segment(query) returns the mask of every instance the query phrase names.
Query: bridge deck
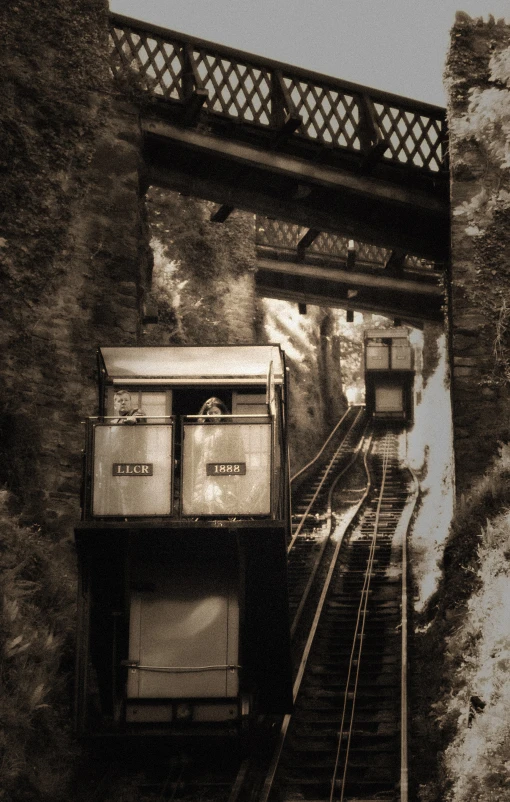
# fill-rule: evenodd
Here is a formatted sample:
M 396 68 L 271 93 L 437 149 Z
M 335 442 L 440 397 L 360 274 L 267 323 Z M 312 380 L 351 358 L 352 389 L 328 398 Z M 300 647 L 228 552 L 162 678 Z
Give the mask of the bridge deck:
M 145 154 L 151 183 L 211 200 L 221 205 L 216 219 L 223 220 L 234 207 L 319 232 L 340 236 L 428 262 L 443 263 L 449 259 L 449 182 L 445 109 L 290 66 L 117 15 L 110 14 L 111 60 L 112 74 L 142 91 L 146 99 L 142 113 Z

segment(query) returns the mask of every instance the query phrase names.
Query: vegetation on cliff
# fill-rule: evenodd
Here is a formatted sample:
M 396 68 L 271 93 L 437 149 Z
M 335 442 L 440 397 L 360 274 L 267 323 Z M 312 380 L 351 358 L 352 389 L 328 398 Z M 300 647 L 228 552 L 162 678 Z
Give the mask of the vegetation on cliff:
M 0 491 L 0 527 L 1 533 L 0 556 L 0 686 L 0 773 L 1 779 L 0 798 L 6 802 L 36 802 L 65 800 L 76 751 L 70 717 L 75 616 L 75 588 L 73 559 L 67 543 L 52 543 L 36 528 L 20 527 L 6 512 L 7 491 Z
M 18 0 L 13 4 L 6 4 L 0 18 L 2 103 L 0 118 L 2 194 L 6 211 L 0 221 L 0 245 L 2 278 L 9 291 L 8 295 L 21 297 L 26 305 L 36 301 L 39 293 L 54 277 L 54 259 L 64 250 L 70 211 L 69 201 L 84 189 L 78 178 L 91 157 L 99 121 L 95 110 L 91 105 L 90 90 L 104 88 L 107 77 L 104 49 L 106 29 L 107 0 L 82 0 L 78 3 L 70 3 L 66 0 Z M 10 313 L 10 305 L 6 305 L 5 314 Z
M 414 673 L 413 682 L 416 716 L 412 727 L 414 756 L 412 775 L 416 779 L 418 800 L 424 802 L 504 802 L 510 795 L 510 684 L 507 679 L 510 663 L 510 638 L 508 631 L 510 606 L 510 447 L 502 444 L 500 455 L 490 470 L 458 507 L 444 553 L 442 578 L 438 590 L 419 620 L 414 646 Z
M 481 383 L 488 389 L 501 386 L 510 381 L 510 272 L 508 268 L 510 257 L 510 156 L 508 144 L 510 140 L 510 26 L 490 19 L 488 25 L 459 12 L 452 34 L 452 42 L 446 68 L 446 83 L 450 97 L 450 145 L 452 156 L 453 187 L 454 249 L 458 260 L 465 254 L 468 265 L 472 260 L 474 269 L 470 273 L 470 281 L 464 283 L 464 291 L 472 307 L 480 316 L 482 322 L 477 333 L 480 343 L 486 343 L 489 356 Z M 457 243 L 455 236 L 456 229 L 460 233 Z

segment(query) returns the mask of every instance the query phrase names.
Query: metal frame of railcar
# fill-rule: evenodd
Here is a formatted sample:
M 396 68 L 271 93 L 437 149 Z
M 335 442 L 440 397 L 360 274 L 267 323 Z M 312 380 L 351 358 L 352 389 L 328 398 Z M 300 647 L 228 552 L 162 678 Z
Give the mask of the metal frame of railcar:
M 409 340 L 409 330 L 403 327 L 375 328 L 366 330 L 364 334 L 364 364 L 365 386 L 365 401 L 367 412 L 375 419 L 386 423 L 393 421 L 408 424 L 412 423 L 414 415 L 413 390 L 414 386 L 414 355 Z M 401 390 L 401 403 L 393 408 L 384 409 L 378 408 L 377 391 L 390 391 Z M 392 343 L 396 340 L 406 340 L 405 348 L 408 365 L 403 367 L 394 365 L 394 347 Z M 380 366 L 376 365 L 377 360 L 369 356 L 368 349 L 371 346 L 376 349 L 380 347 L 384 357 Z
M 286 547 L 290 529 L 287 449 L 286 444 L 286 373 L 283 354 L 280 350 L 283 368 L 279 380 L 276 408 L 281 452 L 281 478 L 280 499 L 275 499 L 273 454 L 269 470 L 271 485 L 270 515 L 222 516 L 183 516 L 180 509 L 167 516 L 94 516 L 91 511 L 93 426 L 105 421 L 107 377 L 104 361 L 99 357 L 99 407 L 101 415 L 88 424 L 84 478 L 83 519 L 75 528 L 79 570 L 77 661 L 75 700 L 77 730 L 80 735 L 95 738 L 187 735 L 196 733 L 192 722 L 177 719 L 175 703 L 193 701 L 185 698 L 171 701 L 173 721 L 135 725 L 126 723 L 124 686 L 129 665 L 126 643 L 129 611 L 129 584 L 132 567 L 143 553 L 160 554 L 166 560 L 187 550 L 195 551 L 207 572 L 206 554 L 223 555 L 235 566 L 233 583 L 238 587 L 240 615 L 239 637 L 242 668 L 238 698 L 222 700 L 236 708 L 231 725 L 218 728 L 224 734 L 242 724 L 246 711 L 246 696 L 254 689 L 258 692 L 260 711 L 286 712 L 292 703 L 288 610 L 286 579 Z M 118 386 L 171 386 L 171 379 L 128 376 L 126 382 L 120 377 L 109 383 Z M 265 377 L 238 381 L 237 377 L 229 376 L 223 388 L 268 387 Z M 190 385 L 210 391 L 215 380 L 201 377 Z M 113 698 L 95 709 L 91 693 Z M 101 676 L 102 688 L 90 689 L 94 684 L 93 667 Z M 275 443 L 275 421 L 271 421 L 270 443 L 273 450 Z M 181 377 L 179 387 L 184 391 L 189 377 Z M 211 732 L 218 729 L 214 721 L 204 728 Z M 172 447 L 172 466 L 175 454 Z

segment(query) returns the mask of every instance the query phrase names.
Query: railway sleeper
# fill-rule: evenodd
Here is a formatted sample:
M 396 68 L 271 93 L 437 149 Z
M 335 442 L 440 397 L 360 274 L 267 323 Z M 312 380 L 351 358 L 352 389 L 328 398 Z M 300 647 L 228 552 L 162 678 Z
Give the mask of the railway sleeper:
M 365 731 L 368 727 L 372 731 L 378 731 L 382 724 L 391 724 L 396 730 L 399 722 L 399 712 L 394 708 L 374 711 L 364 711 L 360 710 L 356 706 L 355 715 L 355 725 L 357 729 L 363 728 Z M 304 716 L 303 714 L 299 715 L 298 719 L 300 727 L 307 727 L 311 735 L 320 734 L 331 727 L 333 731 L 335 727 L 338 729 L 340 722 L 341 710 L 337 710 L 323 711 L 321 717 L 315 718 L 311 715 Z M 347 709 L 347 720 L 349 720 L 352 712 L 350 709 Z
M 330 674 L 329 680 L 322 675 L 322 679 L 321 683 L 308 682 L 302 691 L 305 695 L 311 698 L 324 698 L 328 697 L 332 699 L 343 698 L 346 688 L 346 679 L 345 674 Z M 398 697 L 397 671 L 385 670 L 384 672 L 380 672 L 377 677 L 361 675 L 359 679 L 358 684 L 358 692 L 364 691 L 367 687 L 371 687 L 381 689 L 391 689 L 394 695 Z
M 363 648 L 362 653 L 396 653 L 400 642 L 399 633 L 395 631 L 395 627 L 388 628 L 384 631 L 380 622 L 376 622 L 370 626 L 366 626 L 363 635 Z M 354 632 L 346 632 L 348 624 L 344 624 L 343 631 L 344 638 L 337 638 L 333 644 L 330 638 L 319 638 L 313 652 L 315 658 L 326 654 L 337 655 L 341 655 L 352 650 Z M 362 633 L 357 633 L 355 637 L 357 642 L 357 649 L 362 638 Z
M 285 765 L 296 770 L 303 768 L 308 768 L 310 763 L 323 762 L 325 767 L 329 764 L 330 768 L 334 754 L 338 747 L 339 731 L 326 740 L 327 742 L 316 739 L 303 738 L 290 749 L 282 762 L 282 766 Z M 395 754 L 398 738 L 396 733 L 391 739 L 392 743 L 387 745 L 373 744 L 371 749 L 367 749 L 366 744 L 359 743 L 356 748 L 353 741 L 354 735 L 351 736 L 350 749 L 352 753 L 359 756 L 360 760 L 372 761 L 376 755 L 383 754 L 385 758 L 385 762 L 389 763 L 392 758 L 396 759 Z M 348 731 L 342 735 L 342 746 L 348 742 Z
M 347 687 L 346 676 L 338 676 L 325 681 L 322 685 L 312 684 L 303 689 L 303 705 L 308 699 L 308 709 L 313 709 L 313 702 L 321 709 L 334 708 L 341 705 L 343 708 L 346 692 L 349 704 L 354 687 L 352 681 Z M 360 699 L 367 699 L 379 703 L 384 706 L 393 699 L 396 705 L 400 696 L 396 673 L 392 676 L 388 672 L 385 676 L 386 682 L 382 682 L 383 677 L 379 675 L 364 676 L 359 678 L 356 696 Z M 366 696 L 372 686 L 381 690 L 380 699 L 374 700 L 373 696 Z M 381 680 L 380 685 L 376 680 Z M 299 704 L 296 709 L 300 709 Z
M 359 606 L 359 600 L 346 598 L 344 594 L 337 592 L 335 588 L 331 594 L 330 593 L 329 599 L 335 601 L 338 608 L 354 608 L 357 610 Z M 395 609 L 400 608 L 400 602 L 397 600 L 391 600 L 378 605 L 378 610 L 387 609 L 389 610 L 395 608 Z
M 335 693 L 334 696 L 323 696 L 310 698 L 306 697 L 296 704 L 295 715 L 310 717 L 317 717 L 318 721 L 326 720 L 333 714 L 338 714 L 338 710 L 342 707 L 345 699 L 345 691 L 342 693 Z M 377 710 L 395 710 L 395 705 L 396 701 L 394 689 L 390 688 L 384 693 L 374 694 L 368 689 L 364 690 L 358 689 L 356 696 L 356 709 L 365 710 L 363 709 L 374 710 L 376 702 L 377 704 Z M 352 701 L 354 697 L 352 692 L 347 692 L 348 701 Z
M 366 624 L 368 627 L 379 625 L 388 627 L 397 626 L 400 622 L 400 609 L 391 610 L 375 608 L 367 610 L 365 618 Z M 343 626 L 348 626 L 351 622 L 354 626 L 357 616 L 356 614 L 358 607 L 348 608 L 336 604 L 328 610 L 328 616 L 336 625 L 336 621 Z M 337 633 L 337 626 L 321 628 L 321 634 L 325 629 L 325 634 L 330 633 L 333 638 Z
M 391 665 L 396 662 L 400 662 L 400 656 L 397 652 L 396 648 L 387 648 L 387 644 L 364 642 L 361 652 L 361 666 L 374 666 Z M 352 652 L 352 644 L 346 644 L 345 646 L 340 645 L 335 648 L 325 645 L 314 650 L 312 660 L 321 665 L 341 668 L 344 665 L 349 663 Z
M 395 796 L 395 790 L 393 785 L 392 791 L 377 789 L 359 789 L 357 785 L 351 786 L 350 782 L 346 787 L 343 799 L 346 802 L 374 802 L 374 798 L 373 794 L 377 793 L 376 802 L 396 802 L 399 797 Z M 296 802 L 296 800 L 310 802 L 327 802 L 330 798 L 330 785 L 324 784 L 316 788 L 307 788 L 305 796 L 302 788 L 289 786 L 280 798 L 282 802 Z M 367 800 L 366 795 L 370 795 Z M 363 797 L 359 796 L 363 793 Z
M 349 764 L 347 782 L 352 788 L 362 786 L 366 792 L 370 789 L 374 794 L 379 790 L 394 788 L 397 779 L 394 768 L 374 767 L 372 771 L 366 771 L 371 767 L 359 766 L 354 770 Z M 320 783 L 331 783 L 331 765 L 315 768 L 315 776 L 310 776 L 308 767 L 301 772 L 298 767 L 290 767 L 283 773 L 288 782 L 292 784 L 297 783 L 303 786 L 319 786 Z M 335 782 L 335 787 L 340 790 L 342 783 L 341 779 Z
M 321 628 L 316 637 L 315 642 L 323 644 L 330 642 L 334 645 L 351 644 L 357 628 L 363 622 L 358 619 L 357 610 L 352 611 L 334 609 L 325 613 Z M 398 610 L 390 614 L 383 612 L 378 615 L 374 612 L 370 617 L 367 613 L 364 623 L 364 639 L 380 637 L 387 640 L 393 645 L 396 637 L 400 635 L 399 623 L 401 619 Z
M 289 749 L 284 759 L 286 763 L 293 754 L 299 756 L 298 766 L 302 766 L 306 760 L 307 754 L 329 756 L 331 766 L 331 756 L 338 746 L 340 734 L 339 729 L 339 722 L 336 731 L 332 728 L 329 732 L 313 738 L 308 734 L 293 736 L 289 741 Z M 392 734 L 379 734 L 375 732 L 364 732 L 356 728 L 350 736 L 350 749 L 360 754 L 370 751 L 371 756 L 382 752 L 390 758 L 396 756 L 399 733 L 395 730 Z M 342 745 L 347 743 L 350 735 L 346 730 L 342 735 Z
M 334 648 L 340 647 L 351 641 L 354 635 L 356 624 L 356 619 L 349 615 L 338 611 L 332 611 L 329 617 L 331 625 L 326 632 L 322 632 L 317 636 L 316 643 L 320 643 L 323 646 L 330 644 Z M 364 634 L 365 640 L 379 637 L 385 639 L 390 637 L 392 644 L 395 635 L 399 635 L 399 624 L 400 620 L 399 616 L 394 615 L 390 618 L 387 616 L 372 616 L 370 617 L 366 616 L 364 628 Z
M 340 699 L 343 705 L 345 694 L 353 691 L 352 683 L 347 686 L 345 673 L 322 675 L 322 683 L 311 682 L 303 688 L 303 698 L 322 700 L 326 702 L 337 704 Z M 393 695 L 397 700 L 400 696 L 398 682 L 398 672 L 386 669 L 383 671 L 363 673 L 358 677 L 358 694 L 362 695 L 371 685 L 375 688 L 380 688 L 386 690 L 391 689 Z
M 343 574 L 340 581 L 347 592 L 352 593 L 358 592 L 365 587 L 366 584 L 367 572 L 362 570 L 350 571 Z M 387 575 L 387 569 L 383 569 L 371 574 L 370 579 L 370 588 L 378 588 L 389 583 L 393 577 Z

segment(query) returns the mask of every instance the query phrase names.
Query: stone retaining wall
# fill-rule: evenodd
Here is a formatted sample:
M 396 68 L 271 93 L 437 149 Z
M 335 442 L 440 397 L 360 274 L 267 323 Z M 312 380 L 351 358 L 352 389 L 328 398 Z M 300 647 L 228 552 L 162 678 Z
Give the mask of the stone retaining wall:
M 482 475 L 498 451 L 498 443 L 508 441 L 510 434 L 510 404 L 508 390 L 510 378 L 510 150 L 510 27 L 502 22 L 474 20 L 459 12 L 452 33 L 446 73 L 449 102 L 452 220 L 451 298 L 452 382 L 457 489 L 460 494 L 468 491 L 475 479 Z

